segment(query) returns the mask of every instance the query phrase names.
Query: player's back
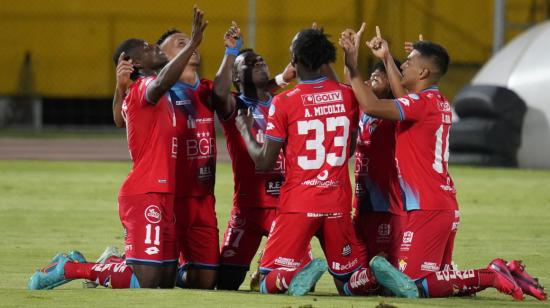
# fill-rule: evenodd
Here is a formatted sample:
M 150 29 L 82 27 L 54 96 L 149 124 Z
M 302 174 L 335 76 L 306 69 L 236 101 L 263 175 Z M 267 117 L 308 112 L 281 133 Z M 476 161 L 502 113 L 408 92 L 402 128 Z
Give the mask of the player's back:
M 450 105 L 447 99 L 441 95 L 437 87 L 431 87 L 419 93 L 413 93 L 397 99 L 396 103 L 400 110 L 403 119 L 398 123 L 396 155 L 401 176 L 401 183 L 404 196 L 406 210 L 422 209 L 427 210 L 442 210 L 457 209 L 456 192 L 453 182 L 448 171 L 449 141 L 449 133 L 452 123 L 452 114 Z
M 339 83 L 322 78 L 314 80 L 302 82 L 292 89 L 277 96 L 269 113 L 269 121 L 266 138 L 285 143 L 284 147 L 286 171 L 286 179 L 281 189 L 280 212 L 335 213 L 345 213 L 351 211 L 351 188 L 347 163 L 349 158 L 351 135 L 357 129 L 358 115 L 358 106 L 351 88 Z

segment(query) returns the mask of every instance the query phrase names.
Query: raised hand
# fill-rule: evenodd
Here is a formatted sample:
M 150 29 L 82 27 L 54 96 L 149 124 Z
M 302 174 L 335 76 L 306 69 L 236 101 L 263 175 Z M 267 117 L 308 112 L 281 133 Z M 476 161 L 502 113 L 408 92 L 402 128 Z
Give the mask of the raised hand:
M 232 21 L 231 27 L 226 32 L 224 36 L 224 41 L 225 47 L 230 48 L 235 48 L 240 49 L 241 45 L 241 31 L 236 22 Z
M 283 80 L 285 83 L 289 83 L 296 78 L 296 70 L 292 63 L 289 63 L 285 68 L 283 72 L 281 73 L 282 75 Z
M 377 25 L 376 28 L 376 36 L 366 43 L 367 45 L 371 50 L 374 56 L 375 56 L 380 59 L 382 59 L 389 55 L 389 48 L 387 42 L 382 37 L 380 29 Z
M 350 69 L 356 69 L 357 67 L 358 50 L 354 41 L 353 36 L 350 31 L 345 30 L 341 35 L 339 42 L 340 46 L 344 49 L 344 58 L 346 67 Z
M 117 87 L 121 89 L 126 89 L 127 86 L 130 79 L 130 75 L 134 70 L 133 66 L 132 59 L 126 59 L 126 55 L 123 51 L 119 56 L 116 71 L 116 77 Z
M 236 118 L 235 119 L 237 128 L 241 134 L 241 135 L 245 135 L 250 133 L 251 128 L 253 124 L 254 119 L 253 117 L 252 108 L 248 108 L 246 111 L 243 109 L 238 109 Z
M 203 11 L 199 9 L 195 4 L 193 7 L 193 20 L 191 40 L 190 42 L 194 47 L 198 47 L 199 46 L 201 42 L 203 37 L 203 33 L 208 24 L 208 21 L 203 21 L 204 13 Z
M 408 41 L 404 43 L 404 49 L 407 54 L 411 53 L 414 48 L 413 47 L 414 42 L 408 42 Z M 423 35 L 421 34 L 419 34 L 419 41 L 423 41 Z

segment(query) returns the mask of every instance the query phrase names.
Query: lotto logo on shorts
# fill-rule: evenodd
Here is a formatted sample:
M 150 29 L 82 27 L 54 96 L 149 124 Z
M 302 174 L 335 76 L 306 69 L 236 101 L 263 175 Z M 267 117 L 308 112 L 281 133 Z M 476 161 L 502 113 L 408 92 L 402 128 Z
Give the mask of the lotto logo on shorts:
M 344 246 L 342 250 L 342 256 L 349 256 L 351 254 L 352 250 L 351 246 L 348 244 Z
M 162 219 L 162 215 L 160 210 L 158 206 L 154 205 L 149 205 L 146 209 L 144 214 L 146 219 L 149 223 L 155 224 L 159 223 Z
M 320 93 L 310 94 L 306 94 L 301 96 L 302 100 L 304 106 L 312 105 L 323 104 L 338 102 L 342 102 L 343 100 L 343 96 L 341 91 L 337 90 L 337 91 L 324 92 Z

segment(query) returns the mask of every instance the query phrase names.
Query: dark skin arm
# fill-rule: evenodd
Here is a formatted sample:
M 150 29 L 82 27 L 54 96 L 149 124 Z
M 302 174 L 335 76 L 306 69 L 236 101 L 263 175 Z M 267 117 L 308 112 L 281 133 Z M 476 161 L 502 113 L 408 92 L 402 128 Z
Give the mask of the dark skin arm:
M 370 87 L 366 86 L 363 79 L 360 74 L 357 67 L 357 53 L 358 51 L 352 38 L 348 35 L 343 35 L 340 39 L 340 44 L 343 48 L 345 53 L 345 63 L 350 75 L 350 82 L 355 95 L 361 109 L 366 113 L 374 117 L 391 120 L 400 120 L 400 113 L 393 100 L 382 99 L 378 99 Z
M 246 145 L 248 153 L 254 162 L 257 169 L 261 171 L 267 171 L 272 169 L 276 162 L 282 147 L 284 143 L 266 139 L 265 143 L 261 144 L 257 142 L 251 131 L 253 120 L 251 109 L 246 112 L 239 108 L 236 120 L 236 125 Z
M 233 68 L 236 57 L 235 55 L 231 55 L 225 54 L 222 62 L 213 82 L 214 107 L 218 115 L 221 119 L 227 119 L 234 111 L 236 104 L 235 99 L 230 90 L 231 88 L 233 73 Z M 224 42 L 226 47 L 233 48 L 237 48 L 237 41 L 241 36 L 240 30 L 235 22 L 233 22 L 231 27 L 226 33 L 224 37 Z
M 159 72 L 158 77 L 149 84 L 146 91 L 146 97 L 148 102 L 155 104 L 178 80 L 188 63 L 193 52 L 200 44 L 202 40 L 203 32 L 208 23 L 203 21 L 203 17 L 204 13 L 196 7 L 193 7 L 194 12 L 192 32 L 192 37 L 188 44 Z

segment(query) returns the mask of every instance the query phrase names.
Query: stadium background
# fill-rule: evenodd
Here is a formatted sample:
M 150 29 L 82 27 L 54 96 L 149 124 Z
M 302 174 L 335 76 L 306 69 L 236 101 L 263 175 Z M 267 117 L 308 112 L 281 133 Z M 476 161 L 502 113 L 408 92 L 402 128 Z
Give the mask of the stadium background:
M 4 0 L 0 12 L 0 39 L 3 43 L 0 65 L 4 68 L 0 78 L 0 96 L 21 98 L 34 95 L 42 98 L 44 103 L 43 119 L 45 124 L 100 125 L 111 125 L 109 117 L 110 99 L 114 90 L 115 75 L 111 55 L 118 43 L 129 37 L 140 37 L 154 43 L 167 28 L 176 27 L 185 32 L 190 32 L 192 1 L 167 1 L 155 2 L 143 0 L 96 1 L 42 0 L 8 1 Z M 452 65 L 441 86 L 444 93 L 451 99 L 492 55 L 494 0 L 453 1 L 449 0 L 371 0 L 268 1 L 264 0 L 196 1 L 205 12 L 209 23 L 200 51 L 202 56 L 201 75 L 207 78 L 213 78 L 223 55 L 222 37 L 232 20 L 237 21 L 245 35 L 245 45 L 254 47 L 265 57 L 273 75 L 282 70 L 289 61 L 288 46 L 295 33 L 315 21 L 329 33 L 334 41 L 345 27 L 357 27 L 362 20 L 367 22 L 367 36 L 373 35 L 375 25 L 379 25 L 397 57 L 404 58 L 403 42 L 415 40 L 421 32 L 425 38 L 443 44 L 451 53 Z M 527 27 L 548 18 L 550 7 L 547 0 L 507 0 L 506 5 L 506 22 L 505 41 L 509 41 Z M 23 115 L 11 117 L 0 116 L 0 127 L 32 123 L 30 109 L 23 109 Z M 371 54 L 363 48 L 360 66 L 366 71 L 373 62 Z M 340 74 L 343 66 L 340 52 L 334 69 Z M 20 106 L 26 101 L 18 99 Z

